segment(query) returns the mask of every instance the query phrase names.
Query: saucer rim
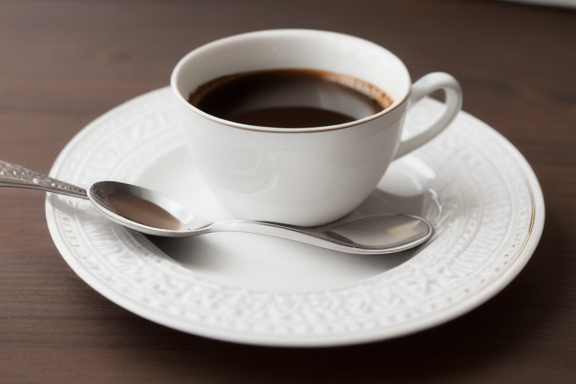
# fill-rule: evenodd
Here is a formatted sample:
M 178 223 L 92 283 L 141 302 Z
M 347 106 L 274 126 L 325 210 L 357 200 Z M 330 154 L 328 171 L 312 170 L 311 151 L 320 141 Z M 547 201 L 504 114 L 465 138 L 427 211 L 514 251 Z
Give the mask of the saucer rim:
M 337 334 L 308 334 L 298 335 L 290 334 L 283 338 L 271 338 L 269 334 L 241 333 L 208 326 L 202 328 L 195 323 L 192 331 L 188 322 L 178 320 L 167 314 L 156 311 L 151 312 L 149 308 L 127 298 L 123 301 L 109 298 L 117 294 L 113 288 L 102 286 L 102 282 L 83 270 L 83 268 L 70 253 L 69 244 L 59 237 L 53 204 L 53 196 L 48 195 L 46 199 L 46 215 L 50 233 L 56 246 L 65 260 L 76 274 L 90 286 L 111 301 L 144 318 L 186 332 L 217 339 L 250 344 L 276 346 L 293 346 L 312 347 L 356 344 L 381 340 L 410 334 L 442 324 L 472 310 L 490 299 L 503 289 L 521 272 L 532 256 L 540 240 L 543 230 L 545 218 L 544 198 L 536 176 L 526 159 L 522 155 L 510 142 L 492 128 L 466 112 L 460 112 L 482 123 L 494 140 L 499 140 L 507 149 L 507 153 L 512 156 L 523 172 L 530 190 L 532 205 L 532 215 L 529 232 L 525 239 L 514 260 L 501 276 L 456 306 L 449 307 L 432 315 L 426 316 L 417 321 L 381 329 Z M 78 133 L 66 146 L 59 155 L 50 172 L 53 177 L 58 175 L 61 163 L 67 154 L 78 142 L 82 141 L 83 135 L 92 125 L 105 118 L 109 113 L 123 107 L 124 103 L 104 114 Z M 166 88 L 161 88 L 128 101 L 134 103 L 146 97 L 151 97 L 156 92 L 166 92 Z

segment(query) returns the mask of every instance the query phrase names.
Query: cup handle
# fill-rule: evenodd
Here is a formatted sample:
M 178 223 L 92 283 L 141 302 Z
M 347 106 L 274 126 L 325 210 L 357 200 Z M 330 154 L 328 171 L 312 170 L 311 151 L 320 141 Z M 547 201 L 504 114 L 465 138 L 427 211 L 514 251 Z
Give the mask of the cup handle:
M 442 89 L 445 93 L 445 101 L 446 107 L 442 115 L 427 128 L 421 132 L 400 142 L 399 147 L 395 155 L 395 159 L 405 155 L 426 143 L 443 131 L 452 121 L 461 109 L 462 103 L 462 93 L 461 88 L 457 80 L 452 76 L 446 73 L 440 72 L 435 72 L 426 75 L 415 82 L 412 86 L 410 95 L 408 99 L 408 114 L 410 111 L 411 107 L 426 96 L 435 91 Z

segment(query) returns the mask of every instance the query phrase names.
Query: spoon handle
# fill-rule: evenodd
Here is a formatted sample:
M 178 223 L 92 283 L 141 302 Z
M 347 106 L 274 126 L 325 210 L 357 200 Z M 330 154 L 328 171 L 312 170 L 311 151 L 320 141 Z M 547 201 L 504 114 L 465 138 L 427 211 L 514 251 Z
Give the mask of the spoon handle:
M 297 241 L 328 249 L 349 253 L 362 254 L 385 254 L 403 251 L 422 244 L 431 238 L 433 231 L 431 225 L 425 220 L 416 216 L 397 214 L 375 214 L 375 215 L 356 218 L 345 218 L 330 224 L 316 227 L 301 227 L 269 222 L 257 222 L 240 220 L 214 223 L 207 229 L 211 232 L 221 232 L 226 231 L 255 233 Z
M 34 189 L 87 199 L 86 190 L 82 188 L 51 178 L 48 176 L 28 169 L 19 165 L 13 164 L 0 160 L 0 187 L 14 187 Z

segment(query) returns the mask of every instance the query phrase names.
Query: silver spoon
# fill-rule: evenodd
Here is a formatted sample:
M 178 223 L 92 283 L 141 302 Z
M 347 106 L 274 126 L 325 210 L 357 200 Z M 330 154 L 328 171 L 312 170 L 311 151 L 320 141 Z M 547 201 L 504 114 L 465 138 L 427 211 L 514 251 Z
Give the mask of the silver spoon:
M 330 224 L 314 227 L 303 227 L 270 222 L 238 220 L 211 222 L 196 216 L 186 207 L 167 197 L 148 189 L 128 184 L 111 181 L 95 182 L 88 190 L 54 179 L 21 166 L 5 162 L 0 160 L 0 187 L 16 187 L 36 189 L 90 200 L 99 211 L 112 221 L 145 234 L 166 237 L 177 237 L 194 236 L 214 232 L 243 232 L 260 234 L 292 240 L 342 252 L 361 254 L 383 254 L 403 251 L 422 244 L 432 237 L 432 226 L 423 219 L 411 215 L 391 214 L 363 214 L 356 212 Z

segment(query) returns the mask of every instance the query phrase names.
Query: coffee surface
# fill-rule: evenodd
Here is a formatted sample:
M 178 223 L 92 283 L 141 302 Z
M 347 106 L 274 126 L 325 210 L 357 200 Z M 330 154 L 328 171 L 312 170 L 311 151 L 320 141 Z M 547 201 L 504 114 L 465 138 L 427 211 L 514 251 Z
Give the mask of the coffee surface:
M 306 69 L 275 69 L 234 74 L 217 78 L 202 85 L 190 94 L 188 102 L 207 113 L 226 120 L 249 125 L 285 128 L 301 128 L 327 126 L 351 122 L 377 113 L 385 109 L 392 103 L 392 99 L 383 91 L 369 83 L 351 76 L 325 71 Z

